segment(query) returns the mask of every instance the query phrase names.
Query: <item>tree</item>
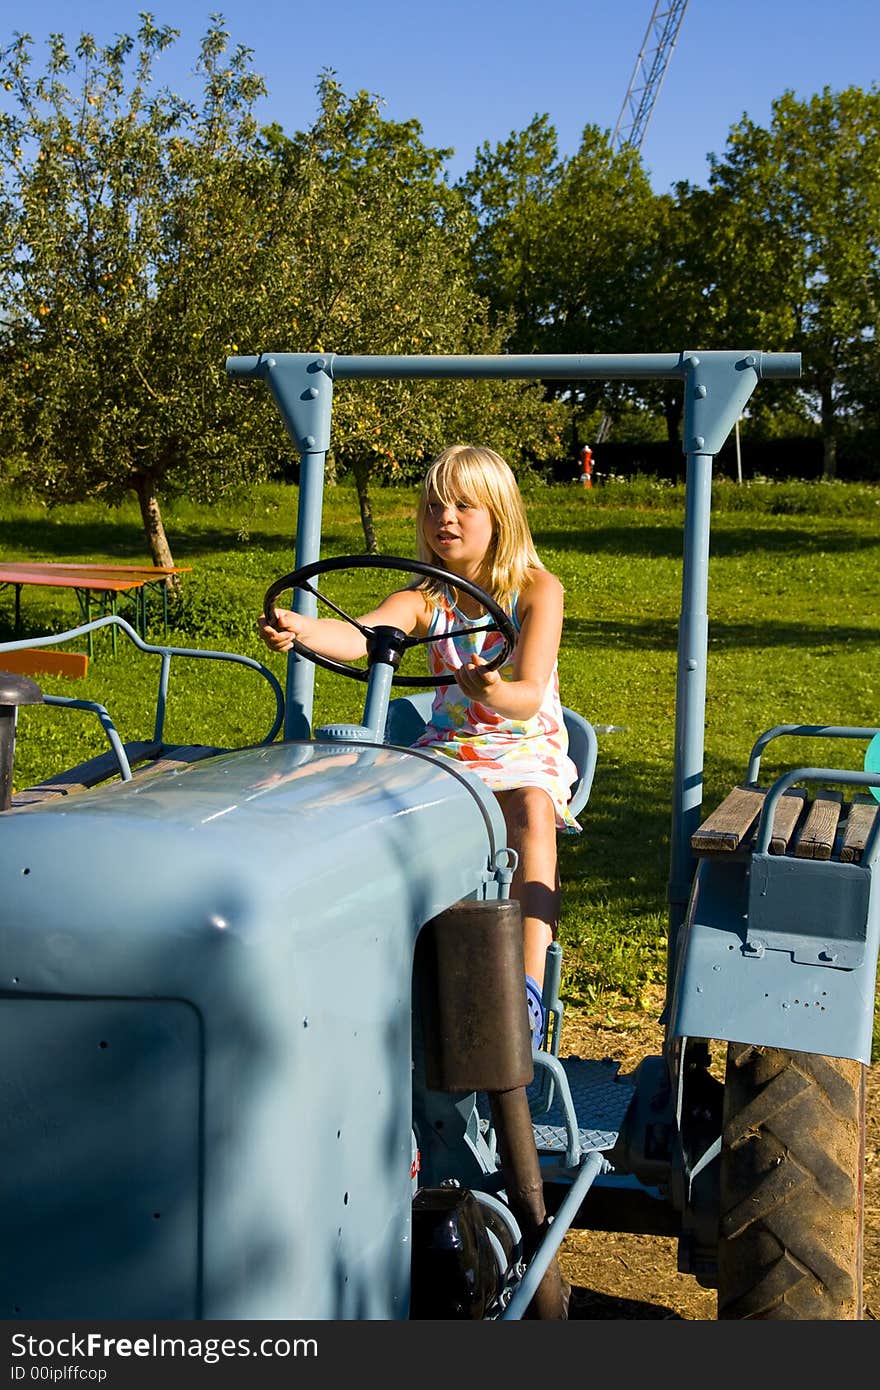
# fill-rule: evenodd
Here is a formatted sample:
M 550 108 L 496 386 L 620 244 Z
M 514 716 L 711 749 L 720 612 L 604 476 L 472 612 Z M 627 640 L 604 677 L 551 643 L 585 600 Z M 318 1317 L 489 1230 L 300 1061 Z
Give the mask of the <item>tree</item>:
M 479 285 L 486 293 L 495 312 L 515 315 L 509 345 L 513 350 L 570 353 L 630 352 L 639 338 L 641 292 L 656 202 L 636 151 L 613 149 L 607 134 L 590 125 L 585 127 L 578 151 L 569 159 L 558 159 L 556 133 L 544 115 L 493 149 L 484 144 L 462 186 L 475 216 L 475 262 Z M 594 418 L 631 393 L 627 388 L 600 383 L 548 382 L 548 394 L 568 400 L 576 419 Z
M 803 353 L 802 389 L 820 422 L 824 448 L 823 476 L 835 476 L 837 443 L 848 413 L 858 406 L 852 395 L 860 380 L 869 383 L 863 371 L 866 362 L 876 364 L 877 290 L 880 273 L 880 90 L 851 87 L 836 94 L 828 89 L 801 103 L 788 91 L 773 104 L 770 128 L 762 129 L 746 117 L 732 129 L 723 158 L 710 161 L 718 274 L 709 296 L 731 339 Z
M 546 282 L 548 259 L 546 249 L 547 223 L 551 202 L 562 174 L 555 131 L 546 115 L 535 116 L 527 128 L 493 147 L 487 142 L 478 149 L 474 167 L 459 184 L 473 214 L 472 255 L 479 290 L 486 296 L 496 317 L 509 322 L 507 347 L 514 352 L 536 351 L 551 294 Z
M 642 343 L 646 350 L 662 352 L 730 347 L 726 326 L 719 318 L 716 290 L 715 237 L 706 231 L 717 224 L 711 195 L 706 190 L 679 183 L 674 196 L 665 195 L 655 198 L 646 227 L 634 296 L 630 339 Z M 681 451 L 684 396 L 682 381 L 668 380 L 641 383 L 636 394 L 642 406 L 663 418 L 668 443 Z
M 300 207 L 300 241 L 288 243 L 283 269 L 288 318 L 300 350 L 377 354 L 501 353 L 503 329 L 490 324 L 486 301 L 475 289 L 469 255 L 471 223 L 461 193 L 446 185 L 441 169 L 449 152 L 425 146 L 418 121 L 392 122 L 382 117 L 378 99 L 363 91 L 348 98 L 330 71 L 319 79 L 319 113 L 311 129 L 288 140 L 277 128 L 266 134 L 283 183 L 294 181 L 304 192 Z M 488 442 L 519 457 L 545 457 L 560 451 L 559 413 L 544 403 L 540 388 L 509 383 L 376 382 L 350 383 L 335 395 L 332 448 L 336 466 L 354 475 L 368 552 L 379 550 L 370 494 L 370 482 L 382 476 L 398 480 L 423 467 L 423 459 L 451 440 L 466 437 Z
M 180 491 L 205 499 L 265 468 L 269 415 L 238 413 L 222 367 L 238 336 L 258 335 L 269 308 L 264 275 L 268 252 L 253 104 L 264 89 L 244 47 L 228 52 L 228 36 L 216 16 L 202 41 L 197 68 L 203 83 L 199 108 L 154 85 L 155 63 L 178 36 L 143 13 L 136 41 L 127 35 L 104 47 L 83 33 L 72 57 L 61 35 L 53 35 L 45 73 L 32 74 L 32 40 L 20 34 L 0 56 L 0 78 L 11 105 L 0 117 L 0 225 L 0 342 L 5 363 L 3 436 L 7 449 L 24 457 L 22 477 L 54 501 L 100 496 L 113 505 L 133 490 L 138 499 L 150 552 L 156 565 L 173 564 L 159 498 Z
M 21 458 L 20 477 L 54 501 L 100 495 L 112 504 L 135 491 L 154 563 L 172 564 L 159 498 L 181 492 L 204 500 L 269 472 L 278 460 L 277 418 L 264 393 L 242 410 L 240 394 L 225 380 L 224 361 L 229 353 L 281 350 L 387 353 L 499 351 L 501 329 L 490 326 L 485 301 L 475 292 L 468 254 L 469 219 L 461 194 L 447 187 L 441 172 L 446 153 L 423 145 L 418 122 L 383 121 L 376 99 L 363 92 L 349 99 L 329 72 L 320 79 L 318 119 L 290 140 L 276 126 L 260 132 L 252 111 L 263 86 L 244 47 L 228 53 L 228 36 L 217 17 L 202 41 L 197 69 L 204 89 L 199 107 L 154 86 L 154 69 L 177 35 L 144 13 L 138 34 L 102 48 L 86 33 L 71 56 L 61 36 L 54 36 L 45 74 L 32 76 L 32 41 L 24 34 L 0 55 L 0 80 L 13 98 L 0 119 L 0 280 L 3 435 L 7 451 Z M 385 382 L 340 393 L 334 425 L 335 455 L 356 476 L 368 548 L 376 548 L 368 482 L 381 471 L 394 475 L 447 440 L 456 422 L 477 424 L 482 402 L 526 452 L 540 457 L 559 446 L 553 415 L 533 388 L 480 383 L 441 395 L 433 382 L 402 388 Z

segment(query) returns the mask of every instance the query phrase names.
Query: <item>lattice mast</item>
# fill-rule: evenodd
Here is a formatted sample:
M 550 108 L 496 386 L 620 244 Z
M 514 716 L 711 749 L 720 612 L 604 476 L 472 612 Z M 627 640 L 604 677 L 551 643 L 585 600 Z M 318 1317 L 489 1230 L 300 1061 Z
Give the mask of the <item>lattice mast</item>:
M 675 0 L 675 3 L 663 4 L 658 0 L 655 4 L 626 95 L 612 137 L 612 144 L 619 149 L 628 146 L 638 150 L 642 143 L 677 38 L 688 0 Z

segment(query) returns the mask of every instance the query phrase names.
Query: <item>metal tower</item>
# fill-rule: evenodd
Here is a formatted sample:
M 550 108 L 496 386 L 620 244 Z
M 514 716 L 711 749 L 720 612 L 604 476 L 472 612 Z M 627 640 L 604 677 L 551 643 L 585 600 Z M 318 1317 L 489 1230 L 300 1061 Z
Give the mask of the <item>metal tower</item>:
M 628 146 L 638 150 L 642 143 L 682 21 L 689 0 L 677 0 L 673 3 L 663 4 L 656 0 L 625 99 L 612 136 L 612 144 L 619 149 Z

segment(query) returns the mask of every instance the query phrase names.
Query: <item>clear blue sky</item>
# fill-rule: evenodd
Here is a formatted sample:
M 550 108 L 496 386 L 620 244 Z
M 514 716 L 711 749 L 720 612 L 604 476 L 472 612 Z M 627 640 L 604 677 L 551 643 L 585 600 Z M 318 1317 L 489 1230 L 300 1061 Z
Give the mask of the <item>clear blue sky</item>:
M 534 115 L 547 113 L 557 130 L 562 154 L 574 152 L 586 123 L 614 130 L 653 11 L 653 0 L 554 0 L 339 0 L 324 6 L 277 0 L 211 6 L 195 0 L 140 0 L 87 0 L 79 7 L 52 0 L 0 20 L 0 40 L 5 46 L 15 29 L 26 30 L 40 43 L 55 29 L 72 39 L 87 28 L 100 42 L 136 29 L 139 9 L 150 9 L 157 21 L 181 30 L 181 38 L 159 67 L 160 76 L 177 91 L 186 92 L 198 44 L 213 9 L 223 14 L 232 40 L 253 49 L 255 69 L 265 77 L 269 94 L 258 112 L 264 121 L 277 121 L 290 132 L 307 126 L 315 116 L 315 83 L 322 68 L 333 68 L 347 93 L 365 89 L 385 99 L 385 114 L 394 120 L 419 119 L 427 144 L 456 150 L 447 167 L 452 179 L 467 171 L 483 141 L 496 142 L 525 127 Z M 835 90 L 854 85 L 867 89 L 880 78 L 880 4 L 875 0 L 690 0 L 641 149 L 655 192 L 666 192 L 677 179 L 705 183 L 708 152 L 723 153 L 730 126 L 745 113 L 762 126 L 769 121 L 771 101 L 788 88 L 804 99 L 828 86 Z

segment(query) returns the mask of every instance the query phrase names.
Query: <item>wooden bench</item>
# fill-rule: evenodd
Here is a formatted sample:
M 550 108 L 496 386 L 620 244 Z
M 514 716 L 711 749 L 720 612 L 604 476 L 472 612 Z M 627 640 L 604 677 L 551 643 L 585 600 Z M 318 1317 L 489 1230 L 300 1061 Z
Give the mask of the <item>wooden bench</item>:
M 880 807 L 873 797 L 858 795 L 846 804 L 840 791 L 820 787 L 811 801 L 803 788 L 789 788 L 777 801 L 769 847 L 770 854 L 789 854 L 799 858 L 856 863 L 860 861 L 867 839 Z M 751 852 L 754 846 L 759 819 L 767 789 L 741 784 L 734 788 L 691 837 L 691 848 L 699 855 L 719 855 Z
M 12 808 L 18 808 L 88 790 L 115 779 L 122 785 L 117 758 L 111 749 L 102 754 L 13 795 Z M 140 741 L 133 741 L 123 745 L 131 767 L 133 778 L 137 780 L 188 765 L 202 759 L 228 750 L 222 748 L 203 745 L 170 745 Z
M 44 674 L 60 675 L 72 679 L 84 678 L 87 671 L 89 656 L 84 653 L 51 650 L 47 648 L 28 648 L 16 650 L 0 652 L 0 669 L 14 673 L 27 675 Z

